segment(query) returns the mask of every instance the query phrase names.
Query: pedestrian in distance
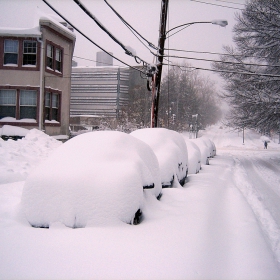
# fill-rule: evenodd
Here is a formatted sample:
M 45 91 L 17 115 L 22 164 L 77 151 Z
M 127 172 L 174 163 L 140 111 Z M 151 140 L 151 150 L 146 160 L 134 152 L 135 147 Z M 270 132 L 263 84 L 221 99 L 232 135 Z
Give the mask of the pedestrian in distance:
M 267 141 L 264 141 L 264 149 L 267 149 L 268 143 Z

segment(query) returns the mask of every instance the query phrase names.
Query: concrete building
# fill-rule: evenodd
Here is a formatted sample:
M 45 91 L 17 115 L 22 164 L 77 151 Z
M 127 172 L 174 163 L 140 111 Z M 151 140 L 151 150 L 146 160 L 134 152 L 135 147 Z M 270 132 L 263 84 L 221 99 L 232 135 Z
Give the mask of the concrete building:
M 96 53 L 96 66 L 101 66 L 105 67 L 108 66 L 113 66 L 113 57 L 106 53 L 102 51 Z M 111 53 L 110 53 L 111 55 L 113 54 Z
M 39 19 L 37 27 L 30 29 L 0 29 L 0 127 L 6 124 L 30 129 L 35 128 L 46 131 L 48 135 L 69 135 L 70 102 L 72 58 L 76 39 L 72 29 L 68 27 L 66 23 L 62 24 L 53 19 L 44 16 Z
M 127 105 L 128 101 L 129 81 L 129 74 L 130 72 L 128 67 L 73 67 L 71 79 L 72 83 L 71 88 L 71 97 L 70 112 L 71 116 L 86 115 L 92 115 L 102 117 L 109 117 L 116 118 L 122 107 Z

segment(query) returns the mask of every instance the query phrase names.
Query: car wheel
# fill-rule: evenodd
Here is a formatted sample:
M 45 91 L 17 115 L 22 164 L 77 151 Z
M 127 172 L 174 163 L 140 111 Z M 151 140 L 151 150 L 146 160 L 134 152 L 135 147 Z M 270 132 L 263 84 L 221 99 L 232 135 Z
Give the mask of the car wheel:
M 133 225 L 137 225 L 141 222 L 142 218 L 142 213 L 141 209 L 138 209 L 137 212 L 136 212 L 132 222 Z

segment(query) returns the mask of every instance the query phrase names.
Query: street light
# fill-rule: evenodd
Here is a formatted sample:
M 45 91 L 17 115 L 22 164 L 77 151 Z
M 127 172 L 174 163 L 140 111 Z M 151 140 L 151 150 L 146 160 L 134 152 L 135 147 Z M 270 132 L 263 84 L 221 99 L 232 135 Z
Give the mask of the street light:
M 168 4 L 169 0 L 162 0 L 160 25 L 158 45 L 157 63 L 157 71 L 155 71 L 151 74 L 152 78 L 152 97 L 151 120 L 151 127 L 157 127 L 158 117 L 159 98 L 160 94 L 160 87 L 162 71 L 162 67 L 164 51 L 164 47 L 166 36 L 169 32 L 178 28 L 183 27 L 181 30 L 170 35 L 171 36 L 189 26 L 194 24 L 201 23 L 205 23 L 219 25 L 224 27 L 229 23 L 225 20 L 216 20 L 205 22 L 196 22 L 186 23 L 175 27 L 171 29 L 166 32 L 166 22 L 167 18 Z
M 202 23 L 211 24 L 218 25 L 222 27 L 224 27 L 228 25 L 228 24 L 227 20 L 215 20 L 211 21 L 208 21 L 194 22 L 182 24 L 173 28 L 172 28 L 165 33 L 166 36 L 167 34 L 175 29 L 182 27 L 183 27 L 183 28 L 172 34 L 167 37 L 169 37 L 174 35 L 175 34 L 188 27 L 191 25 L 196 24 L 204 24 Z

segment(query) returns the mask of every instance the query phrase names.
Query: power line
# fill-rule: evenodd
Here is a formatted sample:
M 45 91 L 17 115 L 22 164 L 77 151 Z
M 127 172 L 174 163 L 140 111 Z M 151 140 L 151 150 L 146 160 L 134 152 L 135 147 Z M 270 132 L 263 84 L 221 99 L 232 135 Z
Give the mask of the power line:
M 58 15 L 66 22 L 70 25 L 79 33 L 89 41 L 104 52 L 106 53 L 113 58 L 125 65 L 144 74 L 147 74 L 140 70 L 124 62 L 107 51 L 103 48 L 97 44 L 82 32 L 76 27 L 68 20 L 63 16 L 54 8 L 45 0 L 41 0 L 47 5 Z
M 222 7 L 227 8 L 239 10 L 243 10 L 243 9 L 235 7 L 226 6 L 217 4 L 209 3 L 203 1 L 195 0 L 189 0 L 191 1 L 200 3 L 204 4 L 208 4 L 209 5 Z
M 272 77 L 276 78 L 280 78 L 280 75 L 269 74 L 263 73 L 245 72 L 234 71 L 224 70 L 219 70 L 206 68 L 191 66 L 178 65 L 174 64 L 168 64 L 171 66 L 182 68 L 184 68 L 196 70 L 201 70 L 215 72 L 223 73 L 234 74 L 246 75 L 255 76 Z M 163 65 L 169 65 L 164 63 L 163 63 Z
M 122 44 L 119 40 L 115 38 L 115 36 L 111 33 L 98 21 L 96 17 L 94 17 L 91 13 L 80 1 L 81 0 L 74 0 L 74 1 L 90 18 L 94 20 L 99 27 L 107 34 L 118 44 L 124 49 L 126 54 L 131 56 L 134 57 L 135 60 L 139 65 L 142 61 L 144 64 L 148 64 L 148 63 L 139 57 L 135 55 Z
M 233 54 L 219 53 L 215 52 L 199 51 L 185 50 L 179 49 L 175 49 L 169 48 L 171 49 L 166 49 L 164 50 L 168 50 L 180 52 L 192 53 L 205 54 L 217 55 L 226 56 L 243 57 L 244 59 L 244 55 L 237 54 Z M 278 59 L 277 57 L 273 57 L 257 56 L 246 56 L 246 58 L 257 58 L 264 59 L 273 58 Z
M 148 43 L 149 47 L 150 47 L 156 50 L 158 49 L 154 44 L 150 42 L 146 39 L 136 30 L 117 12 L 106 0 L 103 1 L 112 9 L 112 10 L 119 18 L 129 29 L 135 36 L 139 39 L 135 34 L 135 33 L 139 36 L 146 42 Z
M 225 61 L 209 59 L 196 58 L 192 57 L 178 56 L 168 55 L 164 55 L 164 57 L 168 57 L 179 58 L 193 60 L 201 61 L 214 62 L 230 64 L 236 65 L 253 66 L 270 67 L 280 67 L 280 65 L 275 65 L 261 64 L 251 63 L 235 62 Z
M 84 12 L 102 29 L 105 33 L 119 45 L 122 47 L 127 55 L 133 56 L 132 52 L 127 49 L 119 40 L 106 29 L 103 25 L 88 9 L 78 0 L 73 0 L 83 11 Z
M 225 3 L 229 4 L 240 5 L 244 6 L 246 4 L 243 4 L 235 2 L 220 0 L 216 0 L 216 1 Z

